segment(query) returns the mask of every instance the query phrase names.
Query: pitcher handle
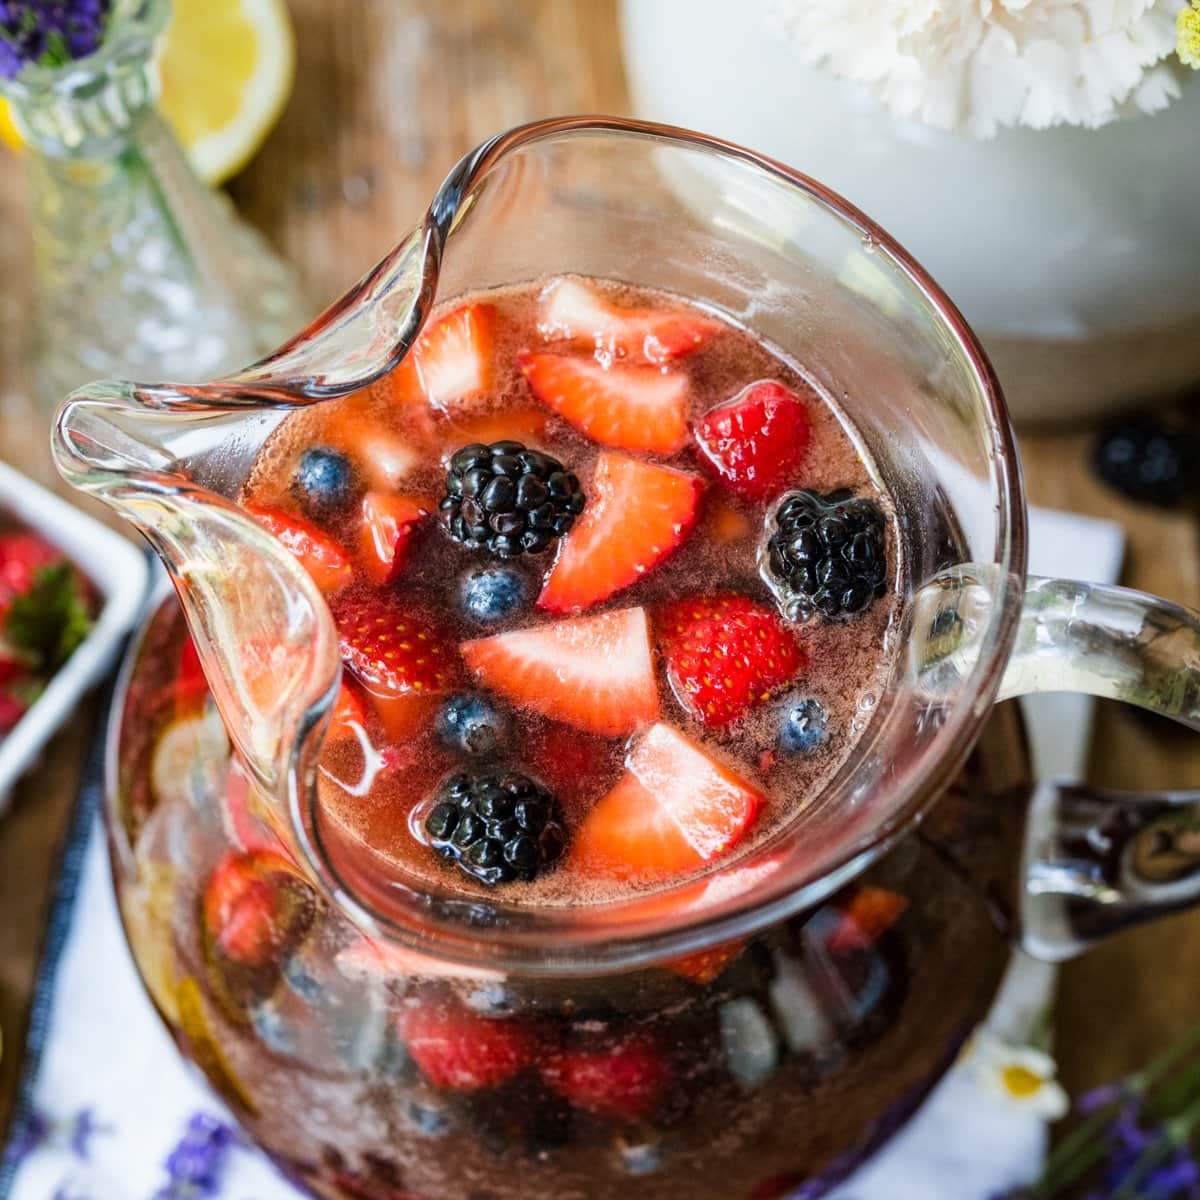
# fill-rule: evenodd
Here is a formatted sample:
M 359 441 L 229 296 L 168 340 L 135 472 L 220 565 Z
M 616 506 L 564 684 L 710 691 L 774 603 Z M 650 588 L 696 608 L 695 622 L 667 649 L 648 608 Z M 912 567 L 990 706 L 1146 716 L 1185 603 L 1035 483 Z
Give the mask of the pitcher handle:
M 1097 940 L 1130 925 L 1200 903 L 1200 791 L 1121 792 L 1075 784 L 1056 785 L 1052 812 L 1035 815 L 1025 867 L 1021 941 L 1033 955 L 1053 962 L 1072 957 Z M 1027 583 L 1014 646 L 1000 688 L 999 699 L 1049 692 L 1074 692 L 1128 702 L 1200 731 L 1200 613 L 1144 593 L 1115 586 L 1033 577 Z M 990 589 L 987 569 L 972 567 L 948 573 L 926 598 L 937 597 L 926 614 L 944 640 L 947 628 L 956 630 L 949 655 L 931 655 L 925 672 L 933 681 L 957 655 L 956 675 L 970 663 L 973 621 Z

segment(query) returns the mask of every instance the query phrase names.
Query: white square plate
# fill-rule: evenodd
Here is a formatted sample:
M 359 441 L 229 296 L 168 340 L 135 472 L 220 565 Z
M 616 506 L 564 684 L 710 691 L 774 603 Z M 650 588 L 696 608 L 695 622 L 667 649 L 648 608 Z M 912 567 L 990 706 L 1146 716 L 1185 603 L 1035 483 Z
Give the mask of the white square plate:
M 124 638 L 142 611 L 148 583 L 148 562 L 137 546 L 9 466 L 0 461 L 0 512 L 42 535 L 62 550 L 94 584 L 103 602 L 91 632 L 52 679 L 34 704 L 0 743 L 0 814 L 7 810 L 13 786 L 36 761 L 46 742 L 75 710 L 84 694 L 100 679 L 112 663 Z

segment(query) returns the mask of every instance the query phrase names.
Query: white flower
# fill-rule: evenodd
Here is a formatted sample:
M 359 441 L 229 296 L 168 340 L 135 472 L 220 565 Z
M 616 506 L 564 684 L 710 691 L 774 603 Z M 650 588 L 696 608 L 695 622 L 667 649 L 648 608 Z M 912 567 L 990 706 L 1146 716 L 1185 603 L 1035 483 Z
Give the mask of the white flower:
M 986 1031 L 980 1031 L 973 1040 L 967 1052 L 967 1065 L 983 1089 L 1015 1106 L 1048 1121 L 1056 1120 L 1065 1115 L 1069 1107 L 1068 1097 L 1056 1078 L 1056 1065 L 1049 1055 L 1032 1047 L 1011 1045 Z
M 1176 15 L 1187 0 L 890 0 L 874 4 L 855 0 L 769 0 L 772 25 L 790 37 L 802 61 L 868 86 L 896 116 L 987 138 L 1003 127 L 1021 125 L 1042 128 L 1062 123 L 1096 127 L 1131 111 L 1154 112 L 1179 95 L 1178 66 L 1165 61 L 1176 47 Z

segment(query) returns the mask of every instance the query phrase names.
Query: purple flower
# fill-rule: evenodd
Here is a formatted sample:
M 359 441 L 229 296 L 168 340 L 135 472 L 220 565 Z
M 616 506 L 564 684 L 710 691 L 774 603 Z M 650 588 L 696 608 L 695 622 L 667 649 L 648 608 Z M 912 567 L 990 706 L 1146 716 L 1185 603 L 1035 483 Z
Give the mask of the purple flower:
M 112 0 L 0 0 L 0 78 L 12 78 L 26 65 L 32 63 L 48 66 L 57 66 L 93 53 L 102 42 Z
M 12 1150 L 19 1160 L 45 1146 L 56 1146 L 68 1149 L 80 1160 L 86 1161 L 89 1156 L 91 1139 L 98 1133 L 105 1133 L 110 1128 L 97 1122 L 92 1108 L 84 1108 L 68 1119 L 52 1120 L 36 1110 L 31 1113 L 20 1133 L 14 1140 Z
M 232 1127 L 207 1114 L 197 1113 L 189 1121 L 183 1136 L 172 1151 L 165 1164 L 168 1182 L 155 1193 L 154 1200 L 199 1200 L 217 1195 L 230 1150 L 239 1143 L 238 1135 Z

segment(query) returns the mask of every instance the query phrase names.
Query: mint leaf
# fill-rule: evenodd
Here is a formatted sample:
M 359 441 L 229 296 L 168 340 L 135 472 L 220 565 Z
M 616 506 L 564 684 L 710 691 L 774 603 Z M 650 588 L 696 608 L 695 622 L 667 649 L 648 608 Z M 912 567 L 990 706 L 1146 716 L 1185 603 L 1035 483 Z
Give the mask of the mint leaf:
M 27 592 L 13 601 L 8 613 L 5 629 L 6 640 L 36 660 L 36 669 L 43 673 L 52 673 L 68 658 L 89 633 L 92 622 L 76 573 L 69 562 L 42 567 L 36 574 L 33 584 Z

